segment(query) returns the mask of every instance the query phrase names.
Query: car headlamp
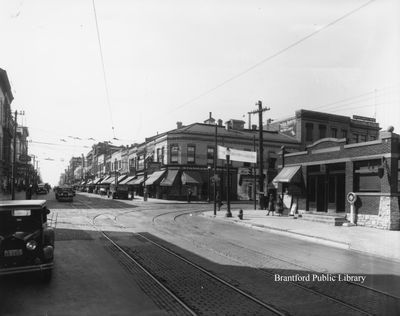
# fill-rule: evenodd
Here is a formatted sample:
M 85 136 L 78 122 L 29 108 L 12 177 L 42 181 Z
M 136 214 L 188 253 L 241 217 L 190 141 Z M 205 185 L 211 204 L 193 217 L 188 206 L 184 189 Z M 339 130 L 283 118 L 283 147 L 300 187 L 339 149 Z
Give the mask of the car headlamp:
M 37 244 L 35 240 L 30 240 L 32 241 L 28 241 L 26 245 L 26 248 L 31 251 L 35 250 L 37 246 Z

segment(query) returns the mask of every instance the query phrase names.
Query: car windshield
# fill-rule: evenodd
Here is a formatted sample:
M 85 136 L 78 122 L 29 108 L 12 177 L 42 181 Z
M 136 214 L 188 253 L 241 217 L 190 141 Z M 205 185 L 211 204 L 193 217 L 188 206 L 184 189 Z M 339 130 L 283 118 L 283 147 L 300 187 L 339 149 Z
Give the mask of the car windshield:
M 33 232 L 42 227 L 42 214 L 41 210 L 32 210 L 30 216 L 14 216 L 12 211 L 4 211 L 0 212 L 0 235 L 5 236 L 13 233 L 17 231 L 28 232 Z

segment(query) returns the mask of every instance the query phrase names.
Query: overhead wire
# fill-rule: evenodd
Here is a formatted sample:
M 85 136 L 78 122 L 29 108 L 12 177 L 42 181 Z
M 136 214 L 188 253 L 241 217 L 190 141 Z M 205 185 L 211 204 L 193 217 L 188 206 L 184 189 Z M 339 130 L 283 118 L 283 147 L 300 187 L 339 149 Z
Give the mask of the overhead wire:
M 269 56 L 259 61 L 251 66 L 240 72 L 232 76 L 213 87 L 207 90 L 195 97 L 177 106 L 170 111 L 171 112 L 175 111 L 188 105 L 198 100 L 231 82 L 244 75 L 265 63 L 275 58 L 312 37 L 321 32 L 341 21 L 346 18 L 362 9 L 377 0 L 370 0 L 358 7 L 350 11 L 320 28 L 303 37 L 289 45 L 281 49 Z
M 105 88 L 106 96 L 109 112 L 113 136 L 115 139 L 115 132 L 113 119 L 112 110 L 109 93 L 108 83 L 106 74 L 105 65 L 103 54 L 101 39 L 99 27 L 98 22 L 97 13 L 95 4 L 95 0 L 92 0 L 93 10 L 96 28 L 100 55 L 102 67 L 103 76 Z

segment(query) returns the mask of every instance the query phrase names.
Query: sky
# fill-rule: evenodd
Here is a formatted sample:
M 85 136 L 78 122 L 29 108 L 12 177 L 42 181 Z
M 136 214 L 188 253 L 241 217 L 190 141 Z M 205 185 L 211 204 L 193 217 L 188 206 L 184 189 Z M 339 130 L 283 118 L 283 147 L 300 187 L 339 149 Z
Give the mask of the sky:
M 248 123 L 248 112 L 256 109 L 256 101 L 261 100 L 270 110 L 264 113 L 264 119 L 280 119 L 293 115 L 296 110 L 307 109 L 349 116 L 356 115 L 375 117 L 383 129 L 390 125 L 400 134 L 400 64 L 398 59 L 400 47 L 400 5 L 398 0 L 187 0 L 32 0 L 28 1 L 0 0 L 0 34 L 2 41 L 0 52 L 0 68 L 7 71 L 14 97 L 11 109 L 25 112 L 17 121 L 29 128 L 29 152 L 37 158 L 43 180 L 55 185 L 71 157 L 86 154 L 95 142 L 108 141 L 121 145 L 143 142 L 145 138 L 175 128 L 177 121 L 189 124 L 206 120 L 210 111 L 216 120 L 242 119 Z

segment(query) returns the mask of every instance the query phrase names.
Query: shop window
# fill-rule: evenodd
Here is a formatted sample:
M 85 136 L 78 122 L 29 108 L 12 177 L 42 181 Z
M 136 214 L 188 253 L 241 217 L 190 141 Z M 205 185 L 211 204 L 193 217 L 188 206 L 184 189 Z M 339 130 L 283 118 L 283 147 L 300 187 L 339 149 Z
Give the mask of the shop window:
M 359 141 L 359 135 L 355 133 L 353 133 L 352 138 L 352 143 L 358 143 Z
M 194 145 L 188 145 L 187 148 L 187 163 L 190 164 L 194 164 L 195 162 L 196 146 Z
M 214 162 L 214 147 L 208 147 L 207 150 L 207 163 L 208 165 L 212 165 Z
M 378 171 L 378 168 L 381 167 L 381 160 L 372 160 L 370 161 L 366 161 L 356 162 L 354 165 L 354 190 L 357 192 L 381 192 L 381 182 Z
M 171 163 L 178 163 L 179 151 L 179 146 L 177 145 L 171 145 L 170 150 L 171 151 L 170 160 Z
M 307 123 L 305 124 L 306 132 L 306 141 L 313 141 L 313 124 L 311 123 Z
M 366 142 L 367 140 L 367 135 L 360 135 L 360 142 Z
M 347 140 L 347 130 L 341 130 L 342 136 L 342 138 L 346 138 Z
M 326 137 L 326 125 L 319 125 L 319 138 L 321 139 Z
M 336 138 L 337 138 L 337 130 L 338 132 L 337 128 L 331 128 L 331 137 Z

